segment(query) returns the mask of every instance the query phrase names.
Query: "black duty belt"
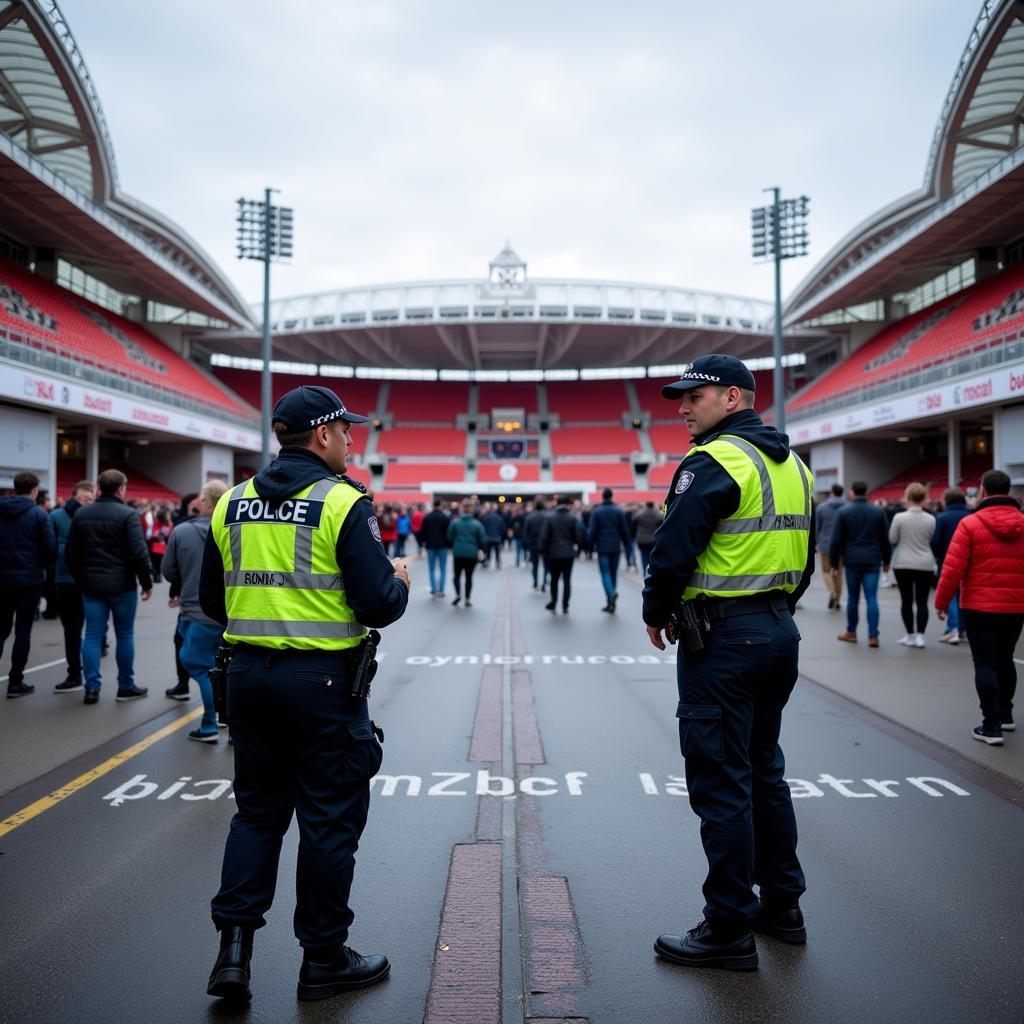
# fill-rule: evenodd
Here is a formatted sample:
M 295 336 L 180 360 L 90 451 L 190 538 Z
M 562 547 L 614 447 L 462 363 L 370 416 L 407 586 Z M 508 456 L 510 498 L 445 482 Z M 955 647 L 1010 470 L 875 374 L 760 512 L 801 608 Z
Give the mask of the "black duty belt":
M 783 611 L 789 611 L 788 596 L 779 590 L 766 593 L 737 598 L 704 600 L 696 602 L 701 611 L 705 612 L 709 620 L 713 622 L 746 615 L 768 613 L 775 615 Z

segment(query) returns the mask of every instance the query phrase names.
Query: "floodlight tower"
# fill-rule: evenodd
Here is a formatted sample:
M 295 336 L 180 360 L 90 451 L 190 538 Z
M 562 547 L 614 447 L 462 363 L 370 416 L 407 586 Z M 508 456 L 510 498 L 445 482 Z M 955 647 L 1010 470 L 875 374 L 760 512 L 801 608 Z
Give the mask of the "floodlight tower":
M 270 267 L 272 259 L 290 259 L 293 255 L 293 209 L 271 205 L 271 194 L 279 190 L 266 188 L 263 200 L 237 199 L 237 258 L 258 260 L 264 262 L 263 297 L 261 403 L 262 459 L 264 466 L 270 461 L 271 372 L 270 291 Z
M 781 306 L 781 262 L 785 259 L 807 255 L 808 249 L 807 219 L 809 200 L 807 196 L 784 200 L 780 200 L 780 188 L 774 187 L 762 190 L 773 194 L 773 205 L 753 209 L 751 213 L 753 258 L 759 262 L 774 260 L 774 301 L 775 309 L 773 347 L 774 370 L 773 375 L 775 413 L 775 426 L 781 432 L 785 428 L 782 321 Z

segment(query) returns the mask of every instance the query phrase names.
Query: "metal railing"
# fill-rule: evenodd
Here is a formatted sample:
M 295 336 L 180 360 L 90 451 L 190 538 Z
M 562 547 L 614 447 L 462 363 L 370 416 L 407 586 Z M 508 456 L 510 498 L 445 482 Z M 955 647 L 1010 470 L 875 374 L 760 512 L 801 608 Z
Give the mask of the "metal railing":
M 1024 359 L 1024 329 L 1018 328 L 1011 333 L 994 337 L 983 342 L 951 352 L 941 358 L 925 364 L 912 372 L 895 372 L 884 379 L 868 385 L 854 387 L 840 393 L 790 411 L 789 416 L 791 422 L 797 422 L 833 412 L 882 400 L 889 397 L 975 373 L 991 367 Z
M 154 402 L 250 429 L 258 428 L 260 423 L 258 413 L 251 416 L 234 412 L 220 404 L 198 400 L 180 392 L 143 382 L 111 367 L 94 362 L 85 356 L 31 335 L 19 333 L 0 324 L 0 357 L 30 368 L 57 374 L 74 382 L 92 384 L 130 395 L 140 399 Z

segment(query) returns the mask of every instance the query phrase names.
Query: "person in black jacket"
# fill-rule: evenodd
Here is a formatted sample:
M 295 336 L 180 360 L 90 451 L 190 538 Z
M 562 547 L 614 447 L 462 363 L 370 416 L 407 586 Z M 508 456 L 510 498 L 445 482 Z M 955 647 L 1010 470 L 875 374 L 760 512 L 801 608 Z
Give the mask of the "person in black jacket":
M 424 516 L 418 536 L 422 545 L 427 551 L 430 590 L 433 597 L 443 597 L 445 590 L 448 546 L 447 535 L 450 518 L 442 509 L 441 499 L 435 499 L 432 511 Z
M 65 562 L 82 592 L 86 623 L 86 634 L 82 649 L 85 689 L 84 704 L 91 705 L 97 703 L 101 686 L 100 657 L 108 620 L 112 616 L 115 630 L 118 679 L 117 702 L 146 697 L 148 689 L 135 686 L 134 667 L 134 624 L 138 603 L 137 580 L 143 602 L 151 597 L 153 584 L 151 560 L 138 514 L 125 504 L 127 478 L 121 471 L 110 469 L 100 474 L 98 482 L 100 495 L 94 503 L 79 510 L 72 521 L 65 548 Z
M 30 650 L 31 631 L 49 566 L 54 563 L 57 551 L 56 536 L 44 507 L 36 503 L 39 479 L 33 472 L 23 471 L 14 476 L 14 494 L 0 498 L 0 657 L 13 626 L 15 635 L 6 697 L 15 698 L 33 693 L 34 686 L 24 683 L 23 677 Z
M 841 563 L 844 569 L 847 588 L 847 630 L 836 637 L 841 641 L 855 643 L 859 612 L 859 594 L 863 586 L 867 610 L 869 647 L 879 647 L 879 608 L 877 598 L 880 566 L 883 572 L 888 572 L 892 554 L 888 521 L 884 510 L 867 502 L 867 484 L 863 481 L 854 481 L 851 486 L 851 501 L 838 510 L 834 520 L 829 550 L 830 572 L 837 577 Z
M 581 522 L 573 516 L 569 506 L 571 502 L 567 496 L 556 497 L 556 510 L 543 521 L 538 544 L 539 550 L 544 557 L 551 574 L 551 599 L 546 606 L 548 610 L 555 611 L 558 600 L 560 578 L 564 581 L 562 600 L 563 615 L 568 613 L 571 594 L 571 575 L 575 558 L 586 542 L 586 532 Z
M 531 564 L 533 589 L 538 589 L 538 582 L 539 570 L 543 561 L 543 574 L 540 588 L 543 592 L 547 586 L 549 574 L 548 566 L 540 551 L 540 538 L 543 525 L 549 514 L 544 501 L 539 495 L 535 500 L 533 510 L 526 515 L 523 526 L 523 543 Z
M 944 493 L 943 498 L 944 510 L 936 516 L 936 524 L 930 545 L 937 561 L 936 577 L 941 577 L 942 565 L 954 533 L 961 520 L 971 514 L 971 510 L 967 508 L 965 494 L 958 488 L 949 488 Z M 953 595 L 947 610 L 946 631 L 940 638 L 940 642 L 955 645 L 959 645 L 961 628 L 958 593 Z

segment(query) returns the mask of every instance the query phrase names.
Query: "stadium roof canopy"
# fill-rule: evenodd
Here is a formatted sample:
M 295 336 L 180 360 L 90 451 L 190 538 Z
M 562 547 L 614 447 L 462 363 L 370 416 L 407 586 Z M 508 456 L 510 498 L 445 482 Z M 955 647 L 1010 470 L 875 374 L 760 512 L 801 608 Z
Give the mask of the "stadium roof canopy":
M 759 300 L 665 286 L 582 280 L 529 279 L 524 261 L 507 245 L 490 263 L 488 278 L 426 281 L 352 288 L 277 300 L 270 306 L 275 359 L 322 364 L 360 364 L 384 367 L 487 370 L 548 369 L 686 363 L 706 351 L 723 350 L 745 359 L 771 354 L 772 304 Z M 199 339 L 214 352 L 237 356 L 258 356 L 259 346 L 255 334 L 219 331 Z M 807 335 L 797 331 L 787 336 L 787 352 L 800 352 Z
M 840 241 L 798 286 L 785 305 L 784 322 L 794 324 L 843 308 L 910 290 L 966 260 L 981 247 L 1006 245 L 1024 235 L 1024 66 L 1024 4 L 1018 0 L 985 0 L 952 80 L 935 131 L 922 188 L 879 211 Z
M 120 191 L 112 143 L 94 85 L 68 25 L 54 0 L 0 0 L 0 227 L 16 239 L 35 248 L 53 248 L 116 289 L 244 325 L 251 325 L 250 311 L 236 290 L 198 243 L 161 214 Z

